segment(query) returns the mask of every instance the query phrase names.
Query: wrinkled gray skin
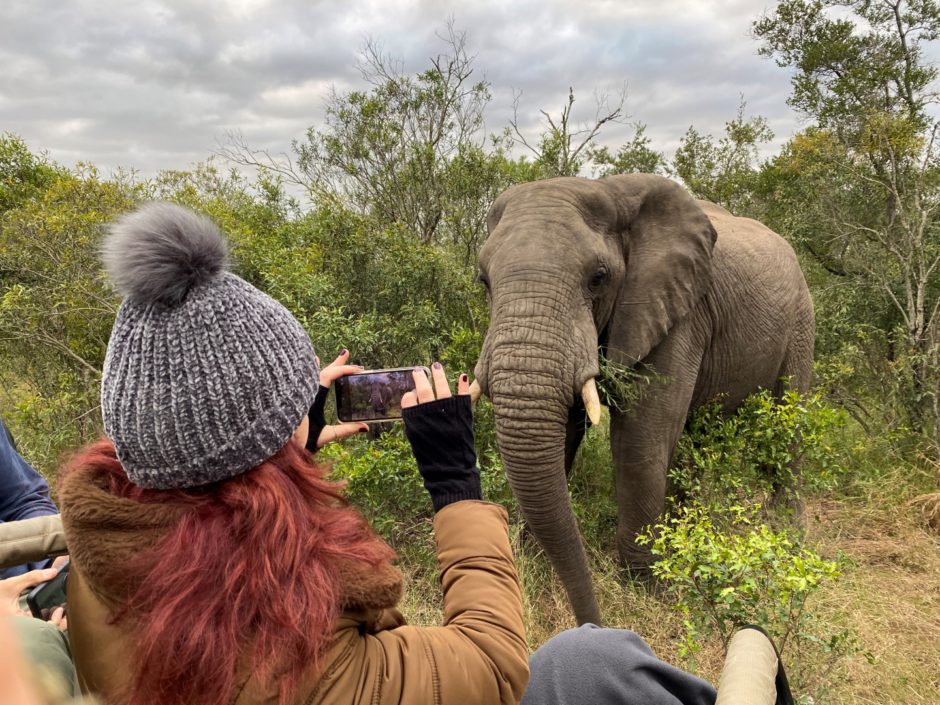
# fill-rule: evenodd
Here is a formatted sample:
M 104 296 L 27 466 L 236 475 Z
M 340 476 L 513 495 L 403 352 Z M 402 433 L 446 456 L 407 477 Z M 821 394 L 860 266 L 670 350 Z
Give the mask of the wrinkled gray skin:
M 606 344 L 609 359 L 627 365 L 643 362 L 668 379 L 626 416 L 611 408 L 611 440 L 618 505 L 618 549 L 624 565 L 642 572 L 650 563 L 650 552 L 636 543 L 636 533 L 664 512 L 667 467 L 689 412 L 697 405 L 723 393 L 730 409 L 760 387 L 782 391 L 781 378 L 790 378 L 795 389 L 806 390 L 811 375 L 814 328 L 812 300 L 792 249 L 783 239 L 754 220 L 737 218 L 718 206 L 696 200 L 671 180 L 651 175 L 633 174 L 599 179 L 561 178 L 511 187 L 494 202 L 488 216 L 489 235 L 480 255 L 481 276 L 489 291 L 491 322 L 474 374 L 494 405 L 499 446 L 511 486 L 529 526 L 562 579 L 578 622 L 602 623 L 583 546 L 567 492 L 567 476 L 583 433 L 585 414 L 580 392 L 585 381 L 598 375 L 598 345 Z

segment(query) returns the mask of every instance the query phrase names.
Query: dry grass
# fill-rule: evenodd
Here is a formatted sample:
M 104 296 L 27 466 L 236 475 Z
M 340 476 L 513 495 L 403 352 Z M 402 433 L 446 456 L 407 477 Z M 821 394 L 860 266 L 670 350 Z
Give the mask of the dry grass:
M 913 508 L 919 511 L 923 519 L 925 526 L 929 528 L 934 532 L 940 534 L 940 492 L 934 492 L 917 496 L 908 502 L 908 506 Z
M 937 705 L 940 701 L 940 540 L 925 528 L 918 504 L 905 500 L 891 506 L 873 508 L 871 502 L 817 500 L 807 503 L 808 542 L 827 558 L 843 554 L 850 560 L 842 579 L 824 587 L 813 599 L 811 610 L 832 629 L 848 628 L 857 635 L 860 653 L 837 662 L 832 672 L 821 676 L 827 685 L 820 701 L 834 705 Z M 677 650 L 683 632 L 682 617 L 664 601 L 622 581 L 612 554 L 593 553 L 595 581 L 607 626 L 629 628 L 643 636 L 662 659 L 683 666 Z M 529 645 L 534 649 L 556 633 L 575 626 L 564 591 L 541 551 L 533 542 L 522 540 L 518 525 L 513 527 L 513 542 L 523 590 Z M 409 578 L 403 608 L 411 623 L 440 624 L 441 610 L 439 587 L 427 552 L 409 556 L 404 567 Z M 702 676 L 716 683 L 724 658 L 718 639 L 703 645 L 695 669 Z
M 831 703 L 935 705 L 940 701 L 940 542 L 923 528 L 919 514 L 909 502 L 897 507 L 873 508 L 833 502 L 820 502 L 811 507 L 815 516 L 810 525 L 811 540 L 815 540 L 823 552 L 834 555 L 841 550 L 854 563 L 840 581 L 824 589 L 817 603 L 817 610 L 824 619 L 849 626 L 857 634 L 861 648 L 869 653 L 869 659 L 859 655 L 845 662 L 834 675 L 835 681 L 830 695 Z

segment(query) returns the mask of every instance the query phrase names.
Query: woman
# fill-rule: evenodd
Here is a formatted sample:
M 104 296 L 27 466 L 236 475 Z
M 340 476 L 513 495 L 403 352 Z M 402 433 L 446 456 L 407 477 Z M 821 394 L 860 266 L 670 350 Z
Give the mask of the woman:
M 358 425 L 325 428 L 322 411 L 326 385 L 349 370 L 345 353 L 320 376 L 315 353 L 303 328 L 282 306 L 227 270 L 225 241 L 212 222 L 174 205 L 149 204 L 119 221 L 107 237 L 102 255 L 114 285 L 125 297 L 114 324 L 102 376 L 102 414 L 107 437 L 80 452 L 60 474 L 59 499 L 72 565 L 68 585 L 70 639 L 80 684 L 110 703 L 177 705 L 239 703 L 508 703 L 520 700 L 528 675 L 520 592 L 508 540 L 506 511 L 481 499 L 466 375 L 453 397 L 439 363 L 433 369 L 434 390 L 424 374 L 416 373 L 416 391 L 403 398 L 405 427 L 435 509 L 434 524 L 444 596 L 444 627 L 422 629 L 406 626 L 395 606 L 402 593 L 402 577 L 392 564 L 393 553 L 325 479 L 306 448 L 360 429 Z

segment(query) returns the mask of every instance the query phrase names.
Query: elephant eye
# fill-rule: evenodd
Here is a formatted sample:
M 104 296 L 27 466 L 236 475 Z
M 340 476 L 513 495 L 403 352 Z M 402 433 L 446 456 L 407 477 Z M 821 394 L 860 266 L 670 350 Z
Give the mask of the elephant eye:
M 604 268 L 600 268 L 591 277 L 589 285 L 592 290 L 596 289 L 603 285 L 607 278 L 607 270 Z

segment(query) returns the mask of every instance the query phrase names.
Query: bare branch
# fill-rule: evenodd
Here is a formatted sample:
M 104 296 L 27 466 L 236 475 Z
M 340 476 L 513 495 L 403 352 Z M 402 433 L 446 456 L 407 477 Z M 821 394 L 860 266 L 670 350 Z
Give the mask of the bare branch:
M 276 156 L 265 150 L 251 148 L 240 131 L 235 130 L 226 132 L 223 140 L 217 143 L 217 147 L 211 152 L 232 163 L 256 169 L 261 169 L 278 175 L 288 182 L 309 189 L 309 182 L 298 171 L 289 155 L 283 152 Z
M 523 92 L 513 89 L 513 115 L 508 122 L 517 138 L 513 138 L 534 153 L 537 158 L 541 154 L 539 150 L 531 145 L 526 139 L 524 135 L 519 128 L 518 123 L 518 115 L 519 103 Z

